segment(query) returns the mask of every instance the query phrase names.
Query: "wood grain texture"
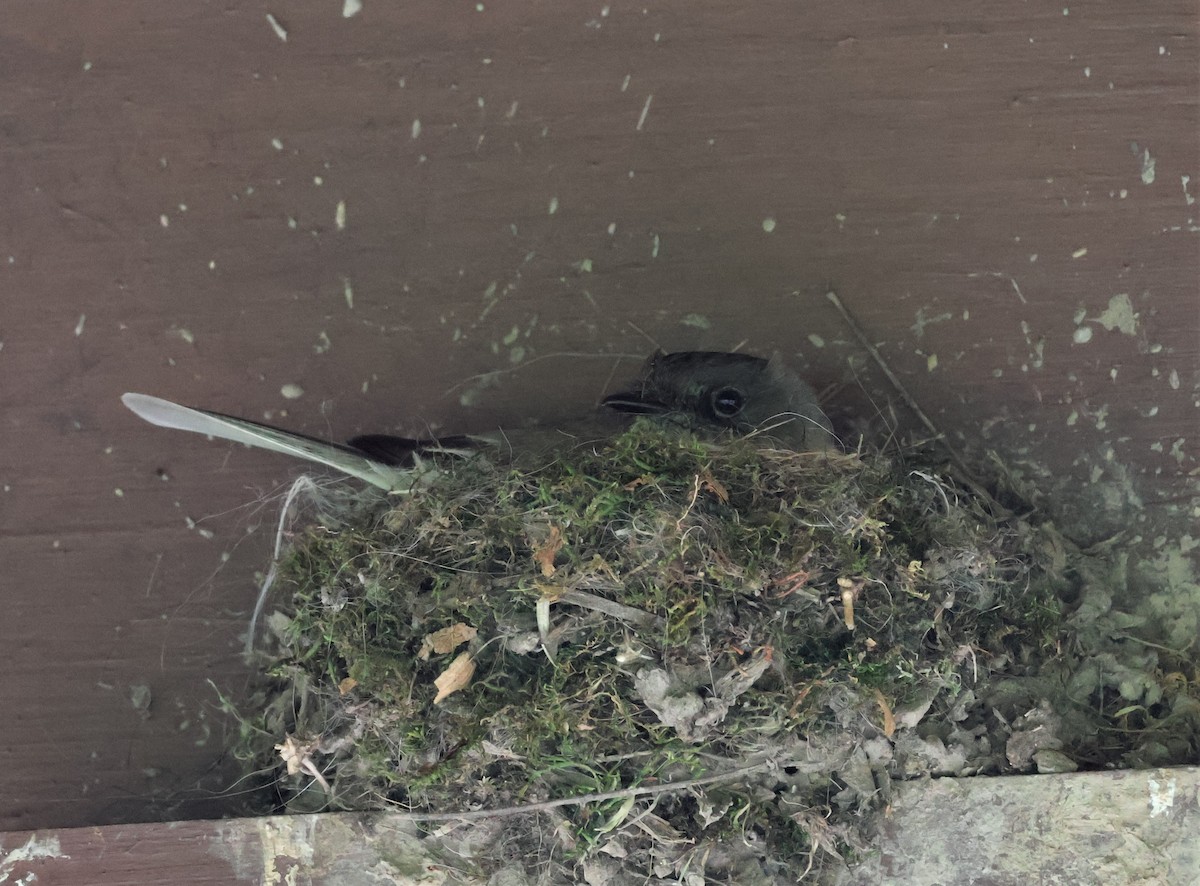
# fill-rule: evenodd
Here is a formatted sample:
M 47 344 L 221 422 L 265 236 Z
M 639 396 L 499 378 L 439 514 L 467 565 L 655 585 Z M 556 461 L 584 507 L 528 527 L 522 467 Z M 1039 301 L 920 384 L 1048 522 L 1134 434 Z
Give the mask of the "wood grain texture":
M 654 346 L 779 352 L 829 394 L 840 421 L 868 422 L 894 398 L 823 295 L 835 288 L 927 413 L 969 454 L 992 449 L 1045 493 L 1040 505 L 1086 543 L 1126 529 L 1132 587 L 1155 617 L 1185 629 L 1200 605 L 1194 577 L 1200 323 L 1198 40 L 1194 4 L 850 3 L 489 4 L 371 3 L 347 20 L 337 4 L 129 3 L 20 4 L 0 21 L 0 485 L 5 729 L 0 747 L 0 825 L 15 829 L 213 815 L 238 805 L 209 678 L 236 694 L 247 676 L 235 654 L 265 555 L 272 508 L 257 503 L 297 471 L 285 460 L 150 428 L 122 410 L 118 395 L 133 389 L 338 439 L 369 431 L 474 430 L 556 420 L 588 408 Z

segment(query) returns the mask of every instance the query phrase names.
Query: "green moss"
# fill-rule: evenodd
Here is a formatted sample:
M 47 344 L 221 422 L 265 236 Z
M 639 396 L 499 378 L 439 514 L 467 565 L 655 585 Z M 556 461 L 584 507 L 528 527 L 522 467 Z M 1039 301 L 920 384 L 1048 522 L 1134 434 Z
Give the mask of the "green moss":
M 1028 675 L 1060 649 L 1067 629 L 1058 596 L 1065 578 L 1045 568 L 1029 531 L 998 521 L 972 493 L 945 476 L 879 455 L 797 453 L 764 448 L 755 439 L 706 442 L 674 429 L 643 421 L 596 449 L 580 447 L 540 461 L 498 466 L 483 458 L 454 462 L 429 490 L 311 526 L 296 540 L 280 568 L 287 620 L 270 655 L 276 691 L 262 718 L 242 730 L 242 756 L 269 767 L 285 733 L 316 741 L 312 757 L 331 787 L 328 806 L 361 809 L 393 804 L 438 811 L 528 803 L 705 776 L 758 761 L 827 760 L 824 771 L 760 777 L 657 800 L 654 815 L 693 842 L 750 831 L 779 858 L 801 858 L 849 839 L 836 821 L 793 815 L 795 804 L 853 812 L 876 797 L 849 786 L 850 748 L 893 734 L 893 712 L 917 705 L 954 715 L 927 734 L 997 730 L 985 689 L 993 677 Z M 630 803 L 624 798 L 576 807 L 561 822 L 584 854 L 622 826 Z M 439 702 L 437 681 L 464 651 L 475 665 L 472 677 Z M 429 650 L 430 635 L 461 624 L 476 633 L 455 649 Z M 279 776 L 285 789 L 314 791 L 309 775 Z M 1129 708 L 1122 717 L 1145 725 L 1145 712 Z M 724 811 L 697 813 L 719 795 Z

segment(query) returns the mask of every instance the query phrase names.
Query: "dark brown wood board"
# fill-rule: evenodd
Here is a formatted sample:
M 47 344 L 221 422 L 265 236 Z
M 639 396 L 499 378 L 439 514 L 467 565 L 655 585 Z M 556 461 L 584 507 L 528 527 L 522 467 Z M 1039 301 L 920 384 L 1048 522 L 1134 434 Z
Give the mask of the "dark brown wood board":
M 1200 60 L 1195 3 L 754 3 L 387 3 L 367 1 L 349 18 L 338 3 L 50 3 L 7 6 L 0 22 L 0 552 L 3 569 L 0 826 L 12 830 L 221 815 L 239 805 L 211 680 L 236 697 L 248 676 L 237 655 L 276 512 L 269 500 L 299 468 L 285 459 L 148 427 L 120 406 L 119 394 L 136 389 L 337 439 L 368 431 L 472 430 L 542 421 L 586 410 L 655 346 L 779 352 L 829 393 L 832 410 L 861 423 L 892 402 L 904 426 L 915 424 L 824 295 L 835 289 L 921 406 L 965 453 L 989 450 L 1044 491 L 1043 507 L 1086 544 L 1125 530 L 1131 586 L 1147 612 L 1178 631 L 1195 628 L 1200 235 Z

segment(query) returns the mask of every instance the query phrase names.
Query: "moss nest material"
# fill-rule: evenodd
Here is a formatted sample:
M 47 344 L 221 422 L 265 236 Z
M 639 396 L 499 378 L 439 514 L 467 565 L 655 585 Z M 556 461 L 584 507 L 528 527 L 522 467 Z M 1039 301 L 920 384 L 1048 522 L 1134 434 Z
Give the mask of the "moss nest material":
M 719 882 L 792 882 L 870 844 L 860 825 L 866 812 L 886 804 L 892 779 L 1181 762 L 1197 752 L 1196 665 L 1148 645 L 1078 639 L 1106 617 L 1103 567 L 1072 548 L 1052 526 L 996 516 L 995 501 L 913 456 L 775 450 L 758 438 L 703 440 L 681 430 L 641 420 L 614 438 L 516 465 L 479 457 L 449 461 L 423 491 L 316 513 L 279 562 L 279 606 L 262 647 L 270 680 L 256 715 L 241 711 L 241 754 L 271 778 L 278 806 L 292 811 L 395 809 L 476 829 L 455 863 L 467 883 L 503 872 L 553 882 L 682 882 L 689 871 Z

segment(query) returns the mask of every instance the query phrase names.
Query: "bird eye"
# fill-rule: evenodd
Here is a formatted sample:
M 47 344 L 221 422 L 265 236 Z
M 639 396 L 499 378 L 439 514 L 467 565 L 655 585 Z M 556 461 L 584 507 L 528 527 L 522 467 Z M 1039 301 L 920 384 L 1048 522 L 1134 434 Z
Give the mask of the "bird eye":
M 712 411 L 715 417 L 721 419 L 731 419 L 738 415 L 743 409 L 745 405 L 745 395 L 737 389 L 732 387 L 723 387 L 714 390 L 710 396 L 710 403 Z

